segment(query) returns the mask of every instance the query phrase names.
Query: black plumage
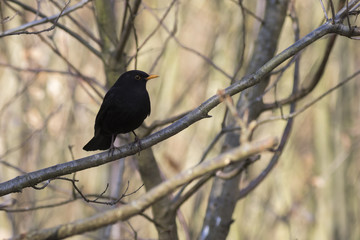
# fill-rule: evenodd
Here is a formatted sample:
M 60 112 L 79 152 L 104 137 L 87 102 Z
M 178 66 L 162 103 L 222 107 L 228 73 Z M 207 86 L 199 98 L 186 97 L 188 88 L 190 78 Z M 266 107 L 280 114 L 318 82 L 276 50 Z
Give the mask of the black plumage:
M 95 129 L 94 137 L 82 148 L 87 151 L 104 150 L 111 148 L 115 139 L 117 134 L 130 132 L 138 128 L 142 124 L 144 120 L 151 113 L 150 99 L 146 88 L 146 84 L 149 79 L 159 77 L 156 75 L 150 75 L 142 71 L 133 70 L 123 73 L 116 82 L 105 95 L 103 102 L 96 117 L 94 129 Z

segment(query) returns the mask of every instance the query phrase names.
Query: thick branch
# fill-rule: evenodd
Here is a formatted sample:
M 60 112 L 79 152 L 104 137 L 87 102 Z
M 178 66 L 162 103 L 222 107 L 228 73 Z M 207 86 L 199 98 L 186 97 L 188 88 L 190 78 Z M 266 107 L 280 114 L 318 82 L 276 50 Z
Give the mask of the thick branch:
M 118 221 L 125 220 L 135 215 L 140 213 L 157 201 L 170 193 L 180 186 L 186 183 L 202 176 L 208 173 L 224 167 L 230 164 L 241 161 L 247 157 L 274 147 L 278 144 L 276 138 L 270 138 L 265 140 L 245 144 L 238 148 L 233 149 L 220 155 L 213 159 L 202 163 L 177 175 L 173 178 L 164 182 L 151 190 L 138 199 L 128 204 L 115 209 L 100 213 L 87 219 L 82 219 L 75 222 L 62 225 L 52 228 L 27 234 L 23 234 L 13 239 L 38 239 L 60 239 L 100 228 L 114 223 Z
M 105 152 L 94 155 L 73 161 L 60 164 L 51 167 L 26 174 L 0 184 L 0 196 L 15 192 L 19 192 L 24 188 L 33 186 L 46 180 L 72 173 L 89 168 L 94 167 L 134 154 L 138 152 L 137 144 L 130 143 L 115 150 L 113 155 L 109 157 L 109 153 Z M 328 22 L 316 29 L 270 60 L 255 72 L 254 74 L 247 76 L 231 85 L 224 90 L 224 94 L 232 96 L 247 88 L 248 88 L 258 83 L 277 66 L 289 58 L 326 34 L 334 32 L 338 29 L 338 25 L 333 25 L 329 23 Z M 195 109 L 171 125 L 141 140 L 140 143 L 143 149 L 150 147 L 180 132 L 201 119 L 208 117 L 208 112 L 217 106 L 220 102 L 219 96 L 215 94 Z

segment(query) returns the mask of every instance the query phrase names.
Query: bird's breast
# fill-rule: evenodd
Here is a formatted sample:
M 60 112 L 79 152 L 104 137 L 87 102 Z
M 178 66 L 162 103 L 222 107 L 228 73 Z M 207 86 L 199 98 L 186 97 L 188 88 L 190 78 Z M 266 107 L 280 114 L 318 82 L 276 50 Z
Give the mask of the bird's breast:
M 102 131 L 108 134 L 111 133 L 111 134 L 126 133 L 136 129 L 142 124 L 145 118 L 149 115 L 150 111 L 150 100 L 147 91 L 127 91 L 129 92 L 124 92 L 116 94 L 111 100 L 107 109 L 106 114 L 101 124 Z

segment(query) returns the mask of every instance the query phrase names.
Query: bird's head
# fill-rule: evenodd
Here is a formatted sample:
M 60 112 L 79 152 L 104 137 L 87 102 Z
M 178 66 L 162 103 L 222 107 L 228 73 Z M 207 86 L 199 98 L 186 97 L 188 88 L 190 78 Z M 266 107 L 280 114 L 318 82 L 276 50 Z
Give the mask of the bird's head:
M 159 77 L 158 75 L 150 75 L 142 71 L 136 70 L 130 70 L 132 71 L 128 71 L 122 74 L 114 85 L 114 87 L 119 87 L 123 85 L 123 84 L 130 85 L 146 85 L 146 82 L 151 79 Z

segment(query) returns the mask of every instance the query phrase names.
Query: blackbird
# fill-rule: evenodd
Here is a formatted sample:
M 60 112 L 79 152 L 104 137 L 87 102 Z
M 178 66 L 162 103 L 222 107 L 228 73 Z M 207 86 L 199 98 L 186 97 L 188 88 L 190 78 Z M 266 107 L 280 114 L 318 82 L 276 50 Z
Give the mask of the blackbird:
M 94 133 L 94 137 L 82 148 L 87 151 L 104 150 L 114 147 L 112 146 L 117 134 L 124 133 L 133 132 L 137 140 L 137 137 L 134 131 L 136 129 L 142 124 L 144 120 L 150 113 L 151 109 L 149 96 L 146 88 L 146 84 L 148 80 L 159 77 L 156 75 L 150 75 L 142 71 L 132 70 L 122 74 L 106 94 L 100 108 L 95 120 Z

